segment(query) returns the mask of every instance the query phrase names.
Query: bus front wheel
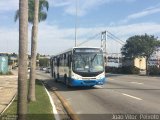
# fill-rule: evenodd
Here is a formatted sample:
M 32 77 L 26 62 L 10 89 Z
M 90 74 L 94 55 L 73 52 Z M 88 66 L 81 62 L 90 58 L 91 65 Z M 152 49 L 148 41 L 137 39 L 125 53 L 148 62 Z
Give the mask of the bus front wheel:
M 67 87 L 68 88 L 72 87 L 69 85 L 69 79 L 66 75 L 65 78 L 65 84 Z

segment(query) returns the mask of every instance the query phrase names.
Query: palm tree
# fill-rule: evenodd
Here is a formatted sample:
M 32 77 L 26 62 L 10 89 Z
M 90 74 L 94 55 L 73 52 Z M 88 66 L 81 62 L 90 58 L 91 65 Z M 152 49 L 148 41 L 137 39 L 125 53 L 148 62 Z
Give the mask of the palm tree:
M 19 61 L 18 78 L 18 101 L 17 108 L 18 120 L 24 120 L 26 119 L 27 109 L 27 61 L 28 57 L 27 53 L 28 49 L 28 17 L 28 10 L 27 12 L 28 6 L 28 0 L 19 0 Z
M 36 72 L 35 74 L 36 64 L 36 53 L 37 43 L 38 27 L 38 20 L 39 4 L 39 0 L 35 0 L 34 3 L 34 16 L 33 20 L 32 33 L 32 37 L 31 42 L 32 40 L 31 45 L 32 45 L 31 48 L 31 66 L 30 75 L 29 90 L 28 97 L 28 101 L 36 101 L 35 92 L 35 78 Z
M 47 12 L 49 8 L 49 4 L 47 0 L 29 0 L 28 4 L 29 8 L 28 15 L 28 19 L 29 23 L 33 24 L 32 29 L 32 35 L 31 40 L 32 38 L 31 47 L 31 62 L 30 79 L 29 85 L 28 98 L 29 103 L 30 101 L 34 101 L 36 100 L 35 93 L 35 77 L 36 61 L 36 57 L 37 41 L 38 25 L 38 21 L 40 22 L 46 20 L 47 16 Z M 17 10 L 16 13 L 15 18 L 15 20 L 16 22 L 19 17 L 19 10 Z M 39 6 L 39 10 L 38 11 L 38 6 Z M 38 4 L 39 2 L 39 5 Z
M 49 8 L 49 4 L 47 0 L 39 0 L 39 15 L 38 13 L 39 22 L 44 21 L 47 19 L 47 12 Z M 28 13 L 28 19 L 29 23 L 33 24 L 34 18 L 34 0 L 29 0 L 28 3 L 29 10 Z M 17 10 L 15 15 L 14 19 L 15 23 L 18 19 L 19 17 L 19 10 Z

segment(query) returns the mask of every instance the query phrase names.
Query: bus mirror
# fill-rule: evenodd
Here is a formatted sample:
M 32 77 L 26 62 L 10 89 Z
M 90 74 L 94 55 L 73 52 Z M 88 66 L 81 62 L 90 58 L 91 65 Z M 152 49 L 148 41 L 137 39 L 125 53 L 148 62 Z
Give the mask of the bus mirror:
M 107 60 L 107 59 L 105 55 L 104 60 L 106 64 Z

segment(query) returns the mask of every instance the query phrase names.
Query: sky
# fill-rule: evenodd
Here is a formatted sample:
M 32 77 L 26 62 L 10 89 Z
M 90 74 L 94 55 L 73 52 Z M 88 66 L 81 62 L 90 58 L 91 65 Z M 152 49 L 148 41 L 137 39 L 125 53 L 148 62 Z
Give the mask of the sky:
M 38 38 L 38 43 L 37 52 L 41 54 L 53 55 L 75 46 L 75 23 L 77 26 L 77 45 L 84 41 L 88 40 L 88 42 L 80 46 L 89 46 L 100 47 L 101 43 L 101 32 L 108 31 L 113 34 L 123 42 L 123 45 L 107 36 L 107 53 L 119 53 L 121 48 L 125 43 L 128 38 L 135 35 L 142 35 L 146 33 L 150 35 L 153 35 L 159 39 L 160 39 L 160 0 L 48 0 L 49 6 L 48 15 L 46 21 L 39 23 Z M 18 53 L 19 41 L 19 23 L 14 21 L 15 12 L 19 7 L 19 0 L 4 0 L 0 0 L 0 53 L 3 52 L 14 53 L 12 52 Z M 30 55 L 31 35 L 31 24 L 28 24 L 28 31 L 29 35 L 28 44 L 28 52 Z M 76 15 L 76 1 L 77 3 L 77 18 Z

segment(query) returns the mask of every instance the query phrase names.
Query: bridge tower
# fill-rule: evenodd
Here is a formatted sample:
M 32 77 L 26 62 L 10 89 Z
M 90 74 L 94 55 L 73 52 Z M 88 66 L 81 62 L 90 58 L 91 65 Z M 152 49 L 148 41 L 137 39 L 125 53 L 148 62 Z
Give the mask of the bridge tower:
M 107 32 L 105 31 L 104 30 L 101 34 L 101 48 L 102 48 L 105 60 L 105 65 L 107 65 L 107 53 L 106 44 L 107 36 Z

